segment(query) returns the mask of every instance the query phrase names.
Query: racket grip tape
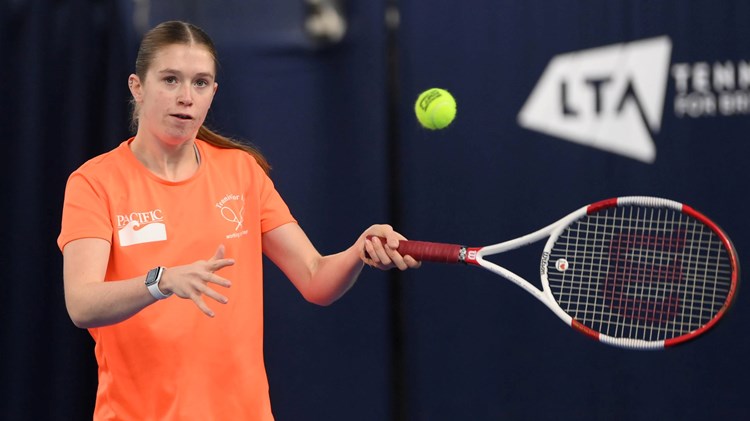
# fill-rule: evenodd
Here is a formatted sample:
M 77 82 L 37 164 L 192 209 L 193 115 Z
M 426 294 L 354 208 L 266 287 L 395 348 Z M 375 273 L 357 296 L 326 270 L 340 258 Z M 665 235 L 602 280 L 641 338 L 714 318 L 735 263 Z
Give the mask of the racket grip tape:
M 419 261 L 424 261 L 442 263 L 464 263 L 463 255 L 466 253 L 466 247 L 461 245 L 421 241 L 404 240 L 400 240 L 397 250 L 401 255 L 408 255 Z M 387 239 L 379 237 L 384 245 Z M 372 235 L 367 238 L 371 239 Z

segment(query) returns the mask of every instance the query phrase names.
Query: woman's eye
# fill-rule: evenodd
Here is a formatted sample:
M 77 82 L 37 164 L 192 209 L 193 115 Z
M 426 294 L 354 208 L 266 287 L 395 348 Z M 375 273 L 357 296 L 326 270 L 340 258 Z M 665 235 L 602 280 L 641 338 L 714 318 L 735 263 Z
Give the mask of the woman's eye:
M 208 81 L 204 80 L 199 80 L 195 82 L 196 86 L 200 87 L 204 87 L 208 86 Z
M 164 78 L 164 81 L 169 84 L 172 84 L 177 82 L 177 78 L 173 76 L 168 76 Z

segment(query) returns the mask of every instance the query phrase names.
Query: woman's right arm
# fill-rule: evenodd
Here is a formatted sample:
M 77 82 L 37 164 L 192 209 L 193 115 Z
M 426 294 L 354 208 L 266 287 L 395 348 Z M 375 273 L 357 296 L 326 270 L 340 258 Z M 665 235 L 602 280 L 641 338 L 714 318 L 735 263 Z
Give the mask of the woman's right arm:
M 96 238 L 84 238 L 69 242 L 63 249 L 63 268 L 65 300 L 69 315 L 76 326 L 83 328 L 89 328 L 110 325 L 125 320 L 156 301 L 145 285 L 146 273 L 132 279 L 109 282 L 104 282 L 111 246 L 108 241 Z M 213 273 L 222 268 L 234 264 L 233 259 L 224 259 L 224 247 L 220 245 L 213 257 L 206 261 L 198 261 L 188 265 L 169 268 L 163 273 L 159 288 L 165 294 L 173 293 L 179 297 L 193 300 L 202 312 L 213 318 L 214 313 L 203 301 L 202 296 L 206 295 L 221 303 L 226 303 L 228 299 L 207 286 L 208 282 L 228 288 L 231 282 Z
M 64 246 L 63 255 L 64 267 L 63 271 L 65 298 L 69 315 L 76 326 L 83 328 L 97 327 L 117 323 L 130 317 L 142 309 L 156 301 L 145 286 L 145 274 L 138 278 L 116 282 L 104 282 L 111 246 L 108 241 L 96 238 L 85 238 L 72 241 Z

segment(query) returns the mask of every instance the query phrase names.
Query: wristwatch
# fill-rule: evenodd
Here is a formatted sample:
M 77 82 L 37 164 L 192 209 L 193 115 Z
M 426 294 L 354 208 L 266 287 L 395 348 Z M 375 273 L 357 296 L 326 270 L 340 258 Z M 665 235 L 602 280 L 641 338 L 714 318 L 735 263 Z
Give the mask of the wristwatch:
M 158 286 L 165 268 L 160 266 L 153 269 L 148 272 L 145 282 L 145 284 L 151 294 L 155 299 L 160 300 L 165 299 L 172 295 L 172 293 L 166 294 L 162 293 Z

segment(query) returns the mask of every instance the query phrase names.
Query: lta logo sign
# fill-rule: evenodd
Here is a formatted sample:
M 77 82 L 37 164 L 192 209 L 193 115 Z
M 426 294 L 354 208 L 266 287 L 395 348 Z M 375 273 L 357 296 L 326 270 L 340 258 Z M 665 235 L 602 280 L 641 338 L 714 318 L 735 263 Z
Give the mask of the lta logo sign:
M 654 162 L 657 157 L 652 135 L 660 131 L 667 85 L 672 45 L 668 36 L 654 38 L 579 51 L 555 56 L 549 63 L 542 76 L 518 115 L 518 122 L 523 127 L 648 163 Z

